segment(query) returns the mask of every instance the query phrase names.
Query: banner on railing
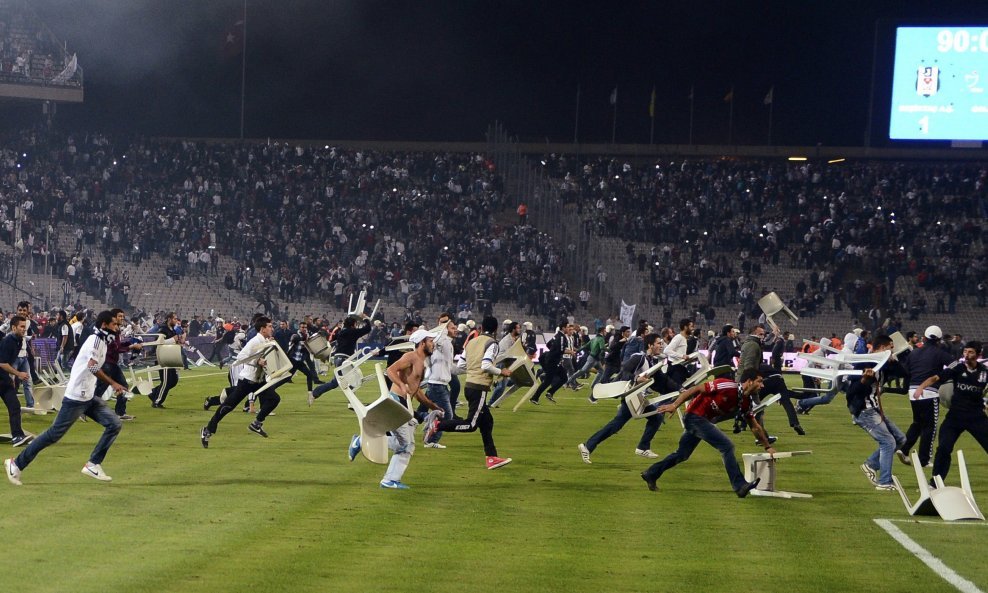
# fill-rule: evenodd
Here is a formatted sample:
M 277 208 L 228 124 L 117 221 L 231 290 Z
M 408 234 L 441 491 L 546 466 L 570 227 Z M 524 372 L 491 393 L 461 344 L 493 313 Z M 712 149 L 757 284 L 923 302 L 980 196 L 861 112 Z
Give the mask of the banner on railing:
M 629 305 L 622 300 L 621 302 L 620 319 L 623 325 L 634 328 L 632 323 L 637 305 Z

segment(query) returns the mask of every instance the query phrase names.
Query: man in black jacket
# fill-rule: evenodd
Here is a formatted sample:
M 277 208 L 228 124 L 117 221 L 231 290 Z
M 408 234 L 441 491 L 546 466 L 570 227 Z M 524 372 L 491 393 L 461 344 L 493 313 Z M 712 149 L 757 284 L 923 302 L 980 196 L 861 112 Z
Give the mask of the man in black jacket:
M 651 377 L 642 374 L 650 367 L 657 363 L 664 346 L 656 333 L 644 336 L 644 351 L 633 354 L 622 367 L 618 381 L 635 381 L 639 383 L 652 380 L 652 389 L 660 393 L 664 393 L 678 390 L 679 385 L 659 371 Z M 620 398 L 617 414 L 611 421 L 593 435 L 586 442 L 577 445 L 582 459 L 587 465 L 591 463 L 590 455 L 600 443 L 620 431 L 633 416 L 624 398 Z M 650 450 L 652 439 L 664 420 L 664 415 L 656 414 L 646 418 L 646 424 L 635 452 L 637 456 L 653 459 L 659 456 Z M 647 404 L 643 411 L 652 412 L 658 408 L 655 404 Z
M 910 402 L 912 409 L 912 421 L 905 434 L 905 439 L 896 454 L 903 463 L 910 464 L 909 453 L 911 447 L 919 441 L 918 455 L 921 464 L 925 467 L 931 464 L 933 455 L 933 446 L 939 418 L 939 398 L 936 384 L 932 384 L 923 390 L 917 388 L 932 376 L 940 375 L 944 368 L 957 360 L 941 345 L 942 331 L 938 326 L 929 326 L 924 333 L 925 339 L 922 347 L 911 351 L 907 360 L 910 389 Z
M 864 370 L 860 380 L 851 382 L 846 393 L 847 403 L 853 422 L 867 432 L 878 443 L 878 447 L 860 467 L 877 490 L 896 490 L 892 478 L 892 462 L 897 446 L 905 440 L 905 435 L 888 417 L 882 408 L 880 398 L 883 375 L 889 372 L 896 362 L 891 359 L 877 375 L 871 368 Z M 891 338 L 884 336 L 874 338 L 872 352 L 877 353 L 893 349 L 893 344 Z
M 562 365 L 562 361 L 567 333 L 572 331 L 572 326 L 566 325 L 560 328 L 555 337 L 547 343 L 548 349 L 540 355 L 539 362 L 543 371 L 542 381 L 535 393 L 530 399 L 531 403 L 538 405 L 540 396 L 545 393 L 548 400 L 555 403 L 554 394 L 566 383 L 567 372 Z
M 357 340 L 370 333 L 372 328 L 369 317 L 361 312 L 359 319 L 361 324 L 357 323 L 359 317 L 349 316 L 344 321 L 343 328 L 337 332 L 335 339 L 335 349 L 333 355 L 334 365 L 338 365 L 355 353 Z M 339 386 L 335 375 L 332 380 L 316 388 L 309 397 L 309 405 L 325 393 Z

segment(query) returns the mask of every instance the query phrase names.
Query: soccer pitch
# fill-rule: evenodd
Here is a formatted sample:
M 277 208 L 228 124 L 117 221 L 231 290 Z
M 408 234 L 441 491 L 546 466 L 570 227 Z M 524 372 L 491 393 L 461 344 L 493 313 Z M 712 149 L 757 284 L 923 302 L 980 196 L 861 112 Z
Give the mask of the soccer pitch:
M 980 556 L 988 539 L 986 523 L 950 524 L 932 516 L 912 521 L 895 492 L 877 492 L 858 467 L 876 444 L 850 421 L 843 396 L 801 418 L 807 436 L 792 433 L 778 405 L 767 411 L 768 432 L 779 436 L 778 451 L 812 450 L 812 455 L 779 461 L 779 489 L 813 494 L 813 499 L 735 498 L 716 450 L 702 443 L 692 458 L 661 478 L 658 492 L 649 492 L 639 475 L 652 461 L 633 455 L 644 421 L 634 420 L 594 452 L 592 465 L 583 464 L 576 447 L 613 417 L 615 402 L 587 403 L 587 389 L 559 391 L 557 405 L 547 402 L 510 411 L 519 394 L 494 413 L 497 450 L 514 463 L 492 472 L 485 469 L 480 434 L 446 434 L 444 451 L 417 446 L 404 480 L 410 491 L 383 490 L 377 485 L 386 467 L 346 458 L 346 446 L 358 426 L 340 391 L 330 392 L 308 408 L 303 377 L 279 390 L 284 401 L 265 425 L 269 439 L 247 432 L 249 416 L 238 411 L 226 417 L 205 451 L 197 434 L 209 417 L 201 402 L 227 384 L 218 369 L 184 371 L 164 410 L 150 409 L 147 400 L 137 395 L 128 408 L 138 419 L 126 424 L 103 465 L 114 482 L 100 483 L 79 474 L 102 428 L 92 422 L 76 424 L 61 442 L 43 452 L 23 474 L 24 487 L 1 484 L 4 513 L 0 519 L 5 545 L 4 591 L 30 592 L 353 591 L 587 591 L 820 592 L 880 590 L 884 593 L 957 590 L 873 521 L 885 518 L 977 589 L 988 590 L 988 568 Z M 983 510 L 988 508 L 988 457 L 967 434 L 956 445 L 966 452 L 973 488 Z M 675 449 L 682 429 L 674 415 L 660 430 L 651 447 L 661 456 Z M 905 397 L 887 396 L 884 409 L 904 431 L 912 418 Z M 916 499 L 914 471 L 896 462 L 894 471 Z M 738 453 L 761 451 L 747 433 L 732 436 Z M 27 416 L 25 429 L 40 434 L 54 417 Z M 374 399 L 375 381 L 360 390 L 363 401 Z M 959 483 L 955 464 L 947 484 Z

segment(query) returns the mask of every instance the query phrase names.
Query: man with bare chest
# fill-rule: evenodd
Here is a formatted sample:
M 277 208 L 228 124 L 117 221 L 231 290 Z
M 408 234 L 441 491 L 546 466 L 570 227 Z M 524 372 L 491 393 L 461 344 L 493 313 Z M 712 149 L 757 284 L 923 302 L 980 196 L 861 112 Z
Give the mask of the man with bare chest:
M 444 410 L 427 398 L 421 387 L 425 374 L 428 360 L 434 349 L 434 334 L 419 328 L 408 339 L 415 346 L 414 350 L 405 354 L 387 369 L 386 373 L 392 382 L 390 393 L 391 397 L 411 410 L 409 398 L 414 398 L 441 416 Z M 392 431 L 389 440 L 389 447 L 393 452 L 388 468 L 380 484 L 382 488 L 395 489 L 409 489 L 401 480 L 414 451 L 414 432 L 417 421 L 413 418 L 406 423 Z M 351 445 L 351 458 L 354 449 Z

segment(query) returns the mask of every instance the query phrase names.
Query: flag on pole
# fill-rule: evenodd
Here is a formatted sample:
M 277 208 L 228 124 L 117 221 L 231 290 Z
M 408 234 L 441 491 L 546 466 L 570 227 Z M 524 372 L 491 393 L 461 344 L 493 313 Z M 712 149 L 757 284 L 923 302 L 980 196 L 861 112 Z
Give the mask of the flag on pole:
M 616 106 L 617 101 L 618 91 L 617 87 L 615 87 L 612 91 L 610 95 L 610 105 Z
M 224 60 L 231 59 L 240 55 L 243 51 L 244 35 L 244 28 L 245 20 L 242 14 L 237 16 L 232 24 L 227 31 L 224 38 L 221 50 L 221 56 Z
M 656 90 L 655 86 L 653 85 L 649 107 L 649 117 L 654 119 L 655 114 L 655 110 Z
M 773 85 L 765 96 L 763 102 L 765 105 L 769 105 L 773 104 L 774 96 L 774 87 Z
M 733 86 L 728 93 L 724 96 L 723 101 L 726 102 L 733 102 Z

